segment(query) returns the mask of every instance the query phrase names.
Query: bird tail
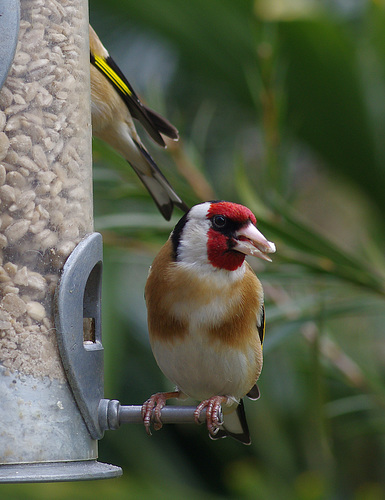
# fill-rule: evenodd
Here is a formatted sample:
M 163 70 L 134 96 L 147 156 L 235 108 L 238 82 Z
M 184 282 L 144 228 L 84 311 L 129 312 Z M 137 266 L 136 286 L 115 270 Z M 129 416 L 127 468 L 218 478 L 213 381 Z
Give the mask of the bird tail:
M 186 213 L 190 209 L 177 194 L 160 170 L 150 155 L 143 146 L 136 141 L 134 141 L 136 146 L 149 166 L 152 174 L 145 173 L 131 162 L 129 162 L 132 167 L 152 197 L 160 212 L 166 220 L 170 220 L 174 206 L 176 206 Z
M 210 436 L 213 440 L 223 438 L 229 436 L 247 445 L 251 445 L 251 439 L 245 413 L 244 406 L 242 398 L 235 412 L 228 414 L 224 415 L 224 421 L 215 436 Z
M 148 117 L 149 117 L 154 128 L 161 134 L 174 140 L 178 140 L 179 136 L 178 130 L 166 119 L 158 113 L 153 110 L 142 104 L 142 105 L 146 112 Z

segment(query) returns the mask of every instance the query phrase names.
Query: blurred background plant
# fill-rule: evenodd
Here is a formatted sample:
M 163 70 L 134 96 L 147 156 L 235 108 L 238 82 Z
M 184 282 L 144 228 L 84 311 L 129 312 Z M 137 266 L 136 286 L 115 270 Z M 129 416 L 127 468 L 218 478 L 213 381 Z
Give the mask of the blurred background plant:
M 272 265 L 250 260 L 265 287 L 267 311 L 265 363 L 259 385 L 263 397 L 257 402 L 245 402 L 253 443 L 249 448 L 228 439 L 212 442 L 202 426 L 168 426 L 149 438 L 141 426 L 128 426 L 106 434 L 100 445 L 100 460 L 123 466 L 123 479 L 81 484 L 2 486 L 6 498 L 123 498 L 244 498 L 309 500 L 328 499 L 378 500 L 385 498 L 385 257 L 385 194 L 385 2 L 381 0 L 242 0 L 140 0 L 90 0 L 91 23 L 144 102 L 165 115 L 180 130 L 181 140 L 164 151 L 147 141 L 147 147 L 180 196 L 190 205 L 206 199 L 219 198 L 243 203 L 255 211 L 261 231 L 278 246 Z M 95 226 L 104 237 L 103 331 L 106 360 L 106 397 L 119 399 L 123 404 L 140 404 L 153 392 L 171 387 L 156 366 L 148 342 L 143 291 L 149 265 L 181 213 L 169 223 L 164 222 L 129 166 L 102 142 L 94 141 Z

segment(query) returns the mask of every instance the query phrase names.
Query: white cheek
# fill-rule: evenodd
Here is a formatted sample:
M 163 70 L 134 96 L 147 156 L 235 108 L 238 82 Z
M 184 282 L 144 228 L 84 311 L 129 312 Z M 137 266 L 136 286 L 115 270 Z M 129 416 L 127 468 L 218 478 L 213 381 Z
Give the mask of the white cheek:
M 199 266 L 208 264 L 207 251 L 207 233 L 210 227 L 210 220 L 203 220 L 198 227 L 198 225 L 187 223 L 183 232 L 183 236 L 180 241 L 178 248 L 178 261 L 188 265 L 195 265 Z
M 178 248 L 178 262 L 182 262 L 187 266 L 204 266 L 208 264 L 207 253 L 207 233 L 211 224 L 207 217 L 208 211 L 211 205 L 209 201 L 195 206 L 191 209 L 188 215 L 188 219 L 182 233 Z

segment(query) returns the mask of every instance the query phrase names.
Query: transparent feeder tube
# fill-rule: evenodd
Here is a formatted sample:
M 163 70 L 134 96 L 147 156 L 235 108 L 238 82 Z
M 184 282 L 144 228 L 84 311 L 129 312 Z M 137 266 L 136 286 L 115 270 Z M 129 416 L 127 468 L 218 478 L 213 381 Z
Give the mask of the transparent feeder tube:
M 64 373 L 57 346 L 53 317 L 53 295 L 66 259 L 81 239 L 93 230 L 88 28 L 88 5 L 86 0 L 21 0 L 20 33 L 14 60 L 0 95 L 0 428 L 0 464 L 6 464 L 90 460 L 97 457 L 97 442 L 91 438 L 75 403 Z

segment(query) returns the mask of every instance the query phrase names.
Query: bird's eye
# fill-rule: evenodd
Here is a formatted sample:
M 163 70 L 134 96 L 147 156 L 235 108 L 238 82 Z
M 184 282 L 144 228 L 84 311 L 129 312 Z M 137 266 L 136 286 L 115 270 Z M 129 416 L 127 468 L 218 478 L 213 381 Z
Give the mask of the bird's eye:
M 217 215 L 213 217 L 212 221 L 215 228 L 220 229 L 224 228 L 226 226 L 227 220 L 225 216 L 221 215 Z

